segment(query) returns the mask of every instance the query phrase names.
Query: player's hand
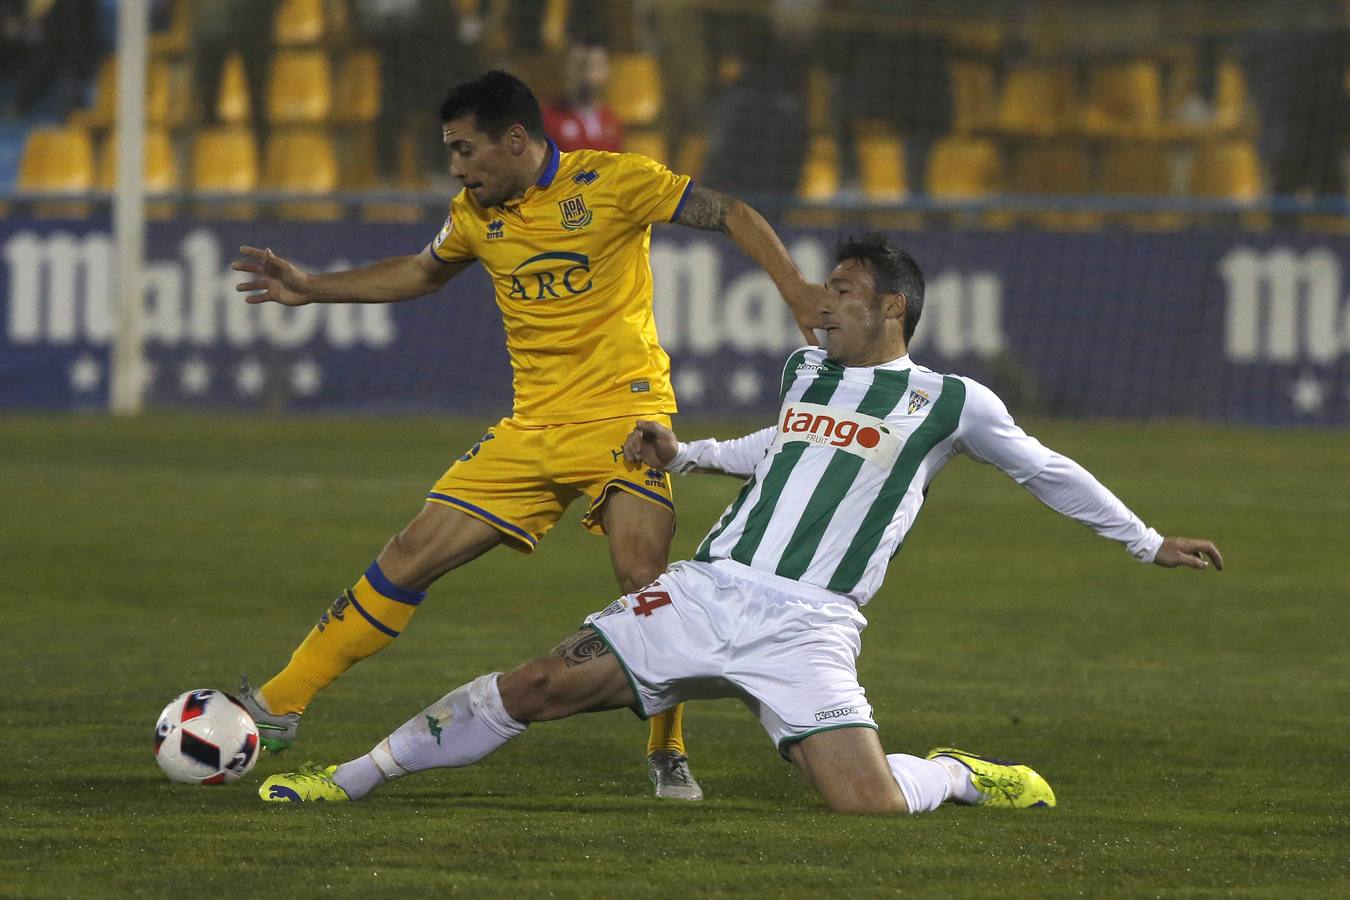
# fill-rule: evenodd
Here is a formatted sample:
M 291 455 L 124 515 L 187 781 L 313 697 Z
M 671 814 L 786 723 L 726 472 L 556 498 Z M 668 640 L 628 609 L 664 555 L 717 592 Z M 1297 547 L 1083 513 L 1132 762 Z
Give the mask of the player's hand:
M 1207 569 L 1211 562 L 1216 570 L 1222 571 L 1223 567 L 1222 555 L 1214 543 L 1208 540 L 1183 537 L 1166 537 L 1155 556 L 1154 563 L 1167 568 L 1185 566 L 1196 569 Z
M 784 293 L 784 298 L 792 312 L 797 325 L 808 345 L 815 346 L 821 344 L 813 330 L 820 327 L 820 308 L 827 299 L 830 292 L 825 285 L 802 282 L 798 287 Z
M 278 302 L 288 306 L 299 306 L 312 302 L 308 292 L 309 275 L 289 261 L 275 255 L 270 248 L 265 250 L 243 245 L 239 251 L 246 258 L 232 262 L 231 268 L 235 271 L 245 272 L 257 276 L 254 280 L 238 283 L 235 291 L 250 294 L 245 298 L 248 303 Z
M 634 465 L 642 465 L 662 469 L 673 459 L 678 451 L 678 441 L 674 432 L 668 427 L 658 422 L 643 420 L 638 420 L 634 429 L 625 441 L 623 449 L 625 460 Z

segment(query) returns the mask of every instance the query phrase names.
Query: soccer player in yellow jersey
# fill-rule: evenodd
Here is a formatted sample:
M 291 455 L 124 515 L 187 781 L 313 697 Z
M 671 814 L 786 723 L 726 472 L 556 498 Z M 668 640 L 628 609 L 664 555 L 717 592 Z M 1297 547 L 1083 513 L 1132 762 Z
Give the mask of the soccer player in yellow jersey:
M 251 303 L 394 302 L 430 294 L 478 260 L 490 274 L 503 319 L 514 376 L 514 413 L 494 426 L 434 484 L 421 511 L 393 538 L 359 579 L 328 608 L 280 673 L 254 691 L 244 682 L 241 697 L 258 722 L 265 746 L 284 750 L 296 737 L 300 715 L 314 696 L 354 663 L 386 647 L 406 626 L 435 579 L 501 544 L 529 553 L 575 499 L 588 498 L 584 526 L 607 537 L 615 576 L 625 595 L 639 591 L 666 568 L 675 512 L 667 474 L 627 464 L 620 449 L 639 418 L 668 423 L 676 408 L 667 355 L 659 344 L 654 323 L 649 248 L 651 224 L 664 221 L 724 233 L 769 274 L 808 335 L 825 287 L 807 283 L 768 224 L 748 205 L 701 187 L 644 156 L 593 151 L 561 152 L 543 133 L 539 105 L 524 82 L 496 70 L 451 90 L 440 111 L 453 174 L 463 185 L 440 232 L 422 252 L 342 272 L 311 275 L 268 250 L 245 247 L 234 268 L 254 276 L 237 286 Z M 684 753 L 680 707 L 653 719 L 647 757 L 657 796 L 695 800 L 702 796 Z

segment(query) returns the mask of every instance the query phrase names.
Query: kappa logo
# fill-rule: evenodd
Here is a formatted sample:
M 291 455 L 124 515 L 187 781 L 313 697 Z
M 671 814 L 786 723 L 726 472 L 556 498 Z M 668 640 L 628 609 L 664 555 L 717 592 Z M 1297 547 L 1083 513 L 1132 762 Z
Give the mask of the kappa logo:
M 801 363 L 795 370 L 795 374 L 813 374 L 826 371 L 827 367 L 821 364 Z
M 585 206 L 584 198 L 580 195 L 575 195 L 560 202 L 561 220 L 563 227 L 569 231 L 578 230 L 590 224 L 593 219 L 592 212 Z
M 588 170 L 579 173 L 573 176 L 574 183 L 585 185 L 589 185 L 595 182 L 599 177 L 597 172 L 593 170 Z
M 844 451 L 887 467 L 898 454 L 902 441 L 882 419 L 854 411 L 805 402 L 797 402 L 786 407 L 781 415 L 775 439 L 776 444 L 803 442 Z
M 495 219 L 488 224 L 486 234 L 486 240 L 492 240 L 504 238 L 504 222 L 500 219 Z
M 858 712 L 857 707 L 844 707 L 815 713 L 815 720 L 820 722 L 855 714 Z
M 909 393 L 908 408 L 908 414 L 914 414 L 931 403 L 931 399 L 927 392 L 917 388 L 912 388 Z
M 434 716 L 430 714 L 426 714 L 427 725 L 429 733 L 434 737 L 438 746 L 440 746 L 443 729 L 438 719 Z

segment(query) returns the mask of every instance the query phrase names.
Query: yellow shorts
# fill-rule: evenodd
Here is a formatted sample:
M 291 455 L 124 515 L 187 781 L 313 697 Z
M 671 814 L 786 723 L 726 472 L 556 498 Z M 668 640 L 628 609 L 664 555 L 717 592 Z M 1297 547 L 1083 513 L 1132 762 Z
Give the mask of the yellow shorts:
M 428 494 L 426 500 L 455 508 L 495 527 L 508 538 L 508 544 L 525 552 L 532 551 L 573 501 L 584 494 L 591 502 L 581 524 L 593 533 L 603 534 L 599 511 L 611 491 L 619 490 L 674 510 L 671 482 L 668 473 L 625 462 L 621 447 L 638 419 L 637 415 L 575 424 L 524 426 L 509 417 L 494 426 L 444 473 Z M 641 417 L 670 425 L 670 417 L 662 414 L 648 414 Z

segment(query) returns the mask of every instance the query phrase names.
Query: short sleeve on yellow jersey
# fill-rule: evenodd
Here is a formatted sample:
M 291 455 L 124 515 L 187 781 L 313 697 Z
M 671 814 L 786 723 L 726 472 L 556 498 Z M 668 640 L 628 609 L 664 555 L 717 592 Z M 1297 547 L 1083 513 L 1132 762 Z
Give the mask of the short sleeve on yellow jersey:
M 639 154 L 625 153 L 617 156 L 614 168 L 617 179 L 618 204 L 636 224 L 645 226 L 657 222 L 667 222 L 673 220 L 682 206 L 692 184 L 690 176 L 677 174 L 658 162 Z
M 469 244 L 466 237 L 469 229 L 458 226 L 469 222 L 469 218 L 463 207 L 464 192 L 462 190 L 451 202 L 450 211 L 442 227 L 430 245 L 431 252 L 440 262 L 451 263 L 470 261 L 476 258 L 476 254 Z

